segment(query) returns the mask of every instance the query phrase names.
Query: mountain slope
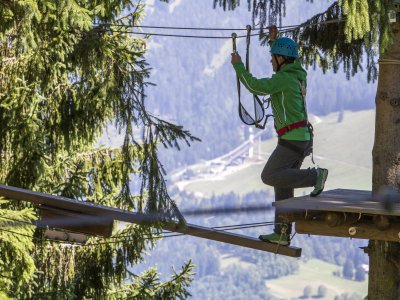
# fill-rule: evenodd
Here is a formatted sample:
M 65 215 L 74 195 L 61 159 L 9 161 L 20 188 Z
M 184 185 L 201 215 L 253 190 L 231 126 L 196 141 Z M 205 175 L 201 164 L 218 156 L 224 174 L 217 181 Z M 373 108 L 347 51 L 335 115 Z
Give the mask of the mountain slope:
M 345 111 L 342 122 L 337 122 L 339 113 L 333 113 L 321 118 L 317 124 L 314 123 L 315 138 L 314 143 L 314 159 L 317 165 L 330 169 L 326 189 L 344 188 L 371 190 L 372 167 L 371 154 L 373 144 L 374 128 L 374 111 L 368 110 L 366 111 L 353 112 Z M 181 189 L 204 196 L 218 195 L 233 192 L 240 195 L 253 191 L 272 189 L 261 182 L 260 175 L 266 161 L 276 145 L 276 137 L 254 143 L 254 158 L 249 158 L 247 152 L 239 165 L 216 166 L 206 161 L 186 168 L 192 176 L 182 181 L 176 180 L 175 184 Z M 314 167 L 309 156 L 303 164 L 303 168 Z M 309 191 L 311 189 L 299 189 L 295 192 L 300 195 Z

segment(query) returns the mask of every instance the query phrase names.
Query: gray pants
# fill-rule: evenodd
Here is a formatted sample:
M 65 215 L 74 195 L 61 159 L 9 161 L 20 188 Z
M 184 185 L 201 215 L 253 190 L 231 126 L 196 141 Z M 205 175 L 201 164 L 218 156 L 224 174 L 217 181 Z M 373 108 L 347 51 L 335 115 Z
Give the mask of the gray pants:
M 262 181 L 266 184 L 274 187 L 275 193 L 275 201 L 283 200 L 294 196 L 294 188 L 313 187 L 316 183 L 317 173 L 315 169 L 300 169 L 301 166 L 306 154 L 312 147 L 312 143 L 307 141 L 284 141 L 301 151 L 296 151 L 286 146 L 278 144 L 266 164 L 261 174 Z M 275 214 L 275 225 L 274 232 L 281 235 L 283 224 L 286 228 L 286 233 L 291 234 L 291 224 L 287 224 L 284 217 L 276 209 Z

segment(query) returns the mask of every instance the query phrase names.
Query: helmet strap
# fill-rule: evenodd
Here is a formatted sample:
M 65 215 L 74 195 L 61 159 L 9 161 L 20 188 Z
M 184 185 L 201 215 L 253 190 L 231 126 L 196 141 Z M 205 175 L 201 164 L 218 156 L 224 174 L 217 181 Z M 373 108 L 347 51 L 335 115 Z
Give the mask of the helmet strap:
M 274 58 L 277 65 L 277 69 L 276 72 L 280 71 L 281 67 L 286 63 L 286 58 L 283 56 L 282 56 L 284 60 L 283 61 L 282 63 L 279 63 L 277 56 L 277 55 L 274 54 L 273 57 Z

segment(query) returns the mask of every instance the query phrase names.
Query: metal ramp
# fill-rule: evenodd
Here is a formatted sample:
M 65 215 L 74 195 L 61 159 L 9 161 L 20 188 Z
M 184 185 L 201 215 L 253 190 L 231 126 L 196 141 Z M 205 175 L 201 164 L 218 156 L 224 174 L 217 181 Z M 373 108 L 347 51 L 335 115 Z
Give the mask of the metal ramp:
M 19 188 L 4 185 L 0 185 L 0 196 L 22 201 L 28 201 L 38 205 L 43 215 L 38 225 L 54 228 L 58 228 L 76 232 L 106 237 L 110 237 L 114 220 L 138 224 L 145 224 L 157 220 L 155 215 L 142 214 L 110 207 L 98 205 L 92 203 L 59 196 L 41 193 Z M 230 244 L 277 254 L 300 258 L 302 249 L 295 247 L 279 246 L 261 241 L 255 238 L 191 224 L 187 224 L 184 227 L 174 223 L 163 223 L 163 229 L 170 231 Z

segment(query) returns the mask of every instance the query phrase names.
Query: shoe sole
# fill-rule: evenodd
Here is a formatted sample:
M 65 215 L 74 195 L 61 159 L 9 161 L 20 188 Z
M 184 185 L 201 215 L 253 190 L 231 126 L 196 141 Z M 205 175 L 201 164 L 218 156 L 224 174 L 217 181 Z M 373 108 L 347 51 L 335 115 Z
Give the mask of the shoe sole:
M 262 241 L 273 245 L 282 246 L 288 246 L 291 244 L 289 243 L 281 243 L 269 241 Z
M 324 189 L 325 183 L 327 179 L 329 171 L 326 168 L 326 172 L 325 175 L 323 179 L 323 183 L 321 189 L 314 193 L 315 192 L 311 192 L 310 195 L 311 197 L 315 197 L 319 195 Z

